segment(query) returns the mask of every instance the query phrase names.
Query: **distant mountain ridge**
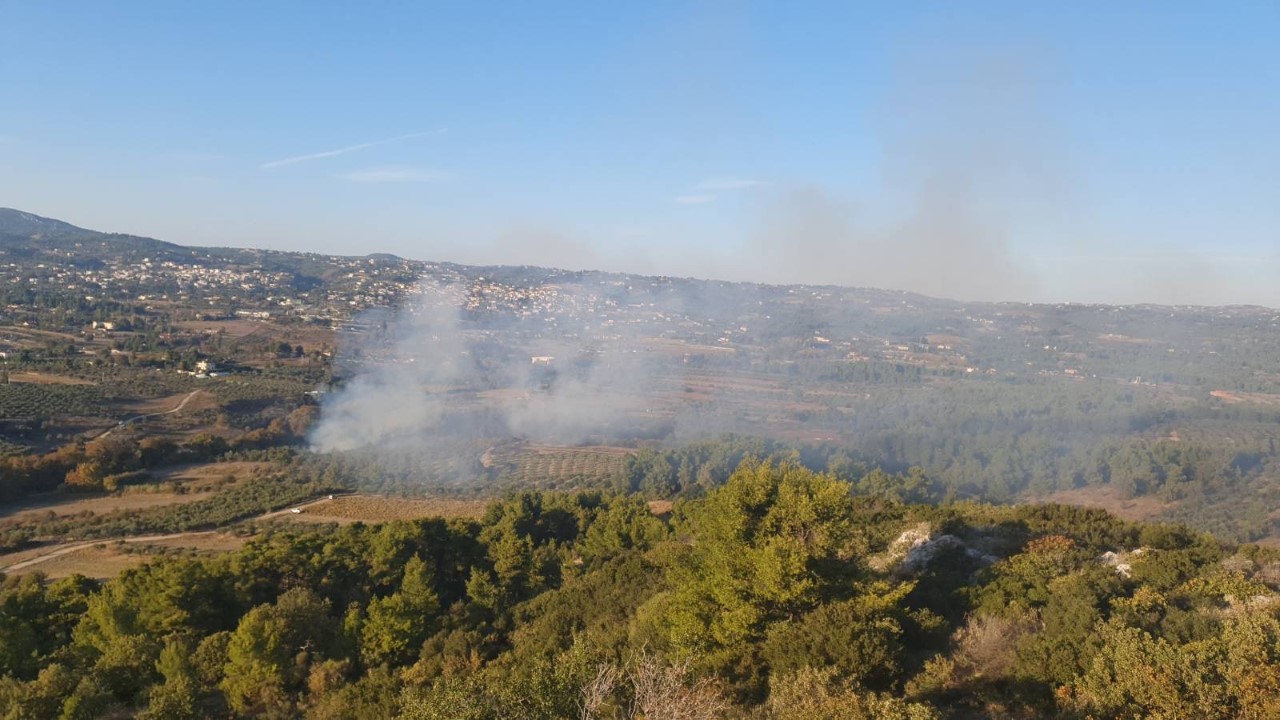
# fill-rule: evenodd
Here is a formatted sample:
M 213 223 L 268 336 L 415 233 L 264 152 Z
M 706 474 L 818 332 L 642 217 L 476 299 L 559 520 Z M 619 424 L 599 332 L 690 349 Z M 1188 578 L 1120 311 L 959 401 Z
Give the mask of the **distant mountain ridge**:
M 190 260 L 193 251 L 175 244 L 151 238 L 122 234 L 100 232 L 79 227 L 66 222 L 10 208 L 0 208 L 0 253 L 26 261 L 38 259 L 42 255 L 52 254 L 75 258 L 75 264 L 90 265 L 106 261 L 125 262 L 136 262 L 144 258 Z
M 108 233 L 84 228 L 62 221 L 11 208 L 0 208 L 0 254 L 7 254 L 29 260 L 43 253 L 56 252 L 80 256 L 86 261 L 113 261 L 134 262 L 144 259 L 190 263 L 194 261 L 215 266 L 227 264 L 257 266 L 269 265 L 280 269 L 297 270 L 297 267 L 279 267 L 303 264 L 309 253 L 247 248 L 186 246 L 152 238 L 120 233 Z M 368 256 L 390 261 L 400 261 L 398 257 L 385 253 L 376 253 Z
M 65 222 L 10 208 L 0 208 L 0 234 L 36 237 L 51 234 L 80 233 L 91 232 Z
M 527 282 L 562 282 L 575 277 L 617 277 L 635 280 L 686 280 L 700 283 L 816 289 L 841 287 L 884 299 L 891 296 L 904 301 L 949 308 L 1015 306 L 1096 308 L 1193 309 L 1203 306 L 1142 303 L 1119 305 L 1100 303 L 1036 303 L 1016 301 L 960 301 L 924 295 L 913 291 L 818 284 L 777 285 L 772 283 L 732 282 L 706 278 L 677 278 L 595 270 L 567 270 L 545 266 L 515 265 L 466 265 L 450 262 L 401 257 L 390 253 L 374 252 L 364 255 L 342 255 L 250 248 L 185 246 L 148 237 L 86 229 L 63 221 L 16 209 L 0 207 L 0 256 L 30 262 L 45 254 L 58 254 L 63 262 L 71 255 L 75 264 L 92 265 L 104 262 L 137 262 L 145 259 L 183 263 L 198 263 L 213 267 L 242 266 L 288 272 L 309 284 L 324 277 L 328 270 L 325 258 L 364 258 L 382 264 L 408 263 L 421 271 L 448 269 L 468 275 Z M 1268 314 L 1275 309 L 1255 305 L 1230 305 L 1219 307 Z

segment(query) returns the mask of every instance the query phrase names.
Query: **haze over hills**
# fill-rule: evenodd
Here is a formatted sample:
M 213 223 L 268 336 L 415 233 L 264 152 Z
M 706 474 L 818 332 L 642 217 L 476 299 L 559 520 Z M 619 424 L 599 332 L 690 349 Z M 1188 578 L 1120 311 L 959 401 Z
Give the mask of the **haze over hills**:
M 0 207 L 0 246 L 10 252 L 37 253 L 55 249 L 63 250 L 68 242 L 94 242 L 90 248 L 81 247 L 81 255 L 93 259 L 120 258 L 141 251 L 159 254 L 161 258 L 188 261 L 194 256 L 205 262 L 263 262 L 267 259 L 292 259 L 299 262 L 318 254 L 291 251 L 233 248 L 219 246 L 205 247 L 185 246 L 152 238 L 120 233 L 110 233 L 82 228 L 63 221 L 15 209 Z M 525 265 L 518 266 L 466 265 L 449 262 L 428 262 L 419 258 L 408 260 L 419 267 L 440 266 L 467 267 L 479 271 L 493 268 L 507 270 L 522 268 L 532 276 L 562 277 L 566 274 L 576 274 L 643 278 L 648 276 L 625 273 L 594 271 L 569 271 Z M 1083 306 L 1130 308 L 1256 308 L 1265 313 L 1263 306 L 1249 305 L 1197 306 L 1147 303 L 1114 306 L 1098 303 L 1024 303 L 1035 308 Z M 958 306 L 990 306 L 1006 304 L 1021 305 L 1016 297 L 1004 302 L 962 302 L 932 298 L 915 292 L 864 288 L 867 293 L 878 292 L 919 302 L 952 303 Z M 403 262 L 406 258 L 373 249 L 366 257 L 383 262 Z M 764 283 L 733 282 L 726 284 L 768 286 Z M 800 284 L 796 287 L 834 287 L 838 286 Z M 326 255 L 322 257 L 365 257 Z M 708 278 L 706 282 L 724 282 Z M 696 278 L 682 278 L 697 282 Z
M 1139 701 L 1172 717 L 1206 697 L 1205 718 L 1267 717 L 1276 700 L 1280 533 L 1280 313 L 1266 308 L 961 303 L 899 292 L 826 286 L 781 286 L 526 267 L 479 267 L 375 255 L 352 257 L 177 245 L 126 235 L 98 233 L 15 211 L 0 211 L 0 601 L 0 685 L 0 704 L 54 719 L 74 703 L 155 717 L 353 717 L 634 720 L 673 706 L 699 720 L 926 720 L 1018 717 L 1123 717 Z M 1152 697 L 1143 678 L 1160 677 L 1175 662 L 1179 680 Z
M 782 286 L 529 267 L 483 267 L 411 260 L 380 254 L 357 258 L 260 250 L 188 248 L 145 238 L 97 233 L 17 211 L 0 211 L 0 292 L 6 323 L 74 327 L 68 307 L 85 317 L 125 316 L 138 328 L 202 321 L 210 333 L 229 317 L 338 331 L 321 349 L 334 354 L 320 421 L 310 436 L 317 449 L 368 452 L 400 468 L 382 480 L 411 486 L 485 484 L 515 472 L 519 454 L 489 453 L 490 463 L 475 465 L 474 458 L 513 439 L 559 446 L 655 444 L 667 448 L 734 435 L 823 448 L 821 466 L 838 450 L 857 466 L 903 472 L 914 466 L 926 471 L 936 495 L 1004 500 L 1045 496 L 1117 507 L 1145 497 L 1132 512 L 1186 520 L 1230 534 L 1258 538 L 1276 533 L 1280 432 L 1280 313 L 1266 308 L 960 303 L 901 292 L 825 286 Z M 154 335 L 154 347 L 189 364 L 219 355 L 201 344 L 179 352 Z M 422 462 L 422 454 L 463 458 L 462 462 Z M 53 317 L 37 310 L 41 305 L 60 308 Z M 20 348 L 0 338 L 0 351 Z

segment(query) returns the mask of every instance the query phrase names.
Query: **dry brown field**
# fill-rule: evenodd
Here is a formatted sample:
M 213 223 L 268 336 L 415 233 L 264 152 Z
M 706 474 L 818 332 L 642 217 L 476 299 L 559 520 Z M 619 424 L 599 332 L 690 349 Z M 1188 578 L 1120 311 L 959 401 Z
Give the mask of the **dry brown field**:
M 661 516 L 670 513 L 674 505 L 673 501 L 667 500 L 652 500 L 647 503 L 649 511 L 656 516 Z
M 152 471 L 152 476 L 159 482 L 169 481 L 183 484 L 194 490 L 204 490 L 221 483 L 229 476 L 238 481 L 275 467 L 271 462 L 257 462 L 237 461 L 235 462 L 219 462 L 174 466 L 158 471 Z
M 218 532 L 193 532 L 157 539 L 142 538 L 125 542 L 110 540 L 95 542 L 74 543 L 68 546 L 43 546 L 0 556 L 0 568 L 48 555 L 47 559 L 6 572 L 17 575 L 41 572 L 53 580 L 77 574 L 96 579 L 109 579 L 129 568 L 138 566 L 155 557 L 161 551 L 187 550 L 205 554 L 231 552 L 243 547 L 249 538 Z
M 1166 502 L 1151 496 L 1125 498 L 1118 489 L 1110 486 L 1102 485 L 1055 492 L 1046 496 L 1030 498 L 1030 502 L 1047 502 L 1103 509 L 1124 520 L 1133 521 L 1149 520 L 1162 514 L 1173 508 L 1175 504 Z
M 73 495 L 49 495 L 29 499 L 19 503 L 0 507 L 0 520 L 23 520 L 50 514 L 60 517 L 89 513 L 97 515 L 121 510 L 141 510 L 160 506 L 193 502 L 204 498 L 198 494 L 178 494 L 170 492 L 149 492 L 139 488 L 129 488 L 123 494 L 88 497 L 77 497 Z
M 81 378 L 37 372 L 14 372 L 9 375 L 10 381 L 16 383 L 43 384 L 82 385 L 95 385 L 92 381 Z
M 161 506 L 194 502 L 209 497 L 205 492 L 223 484 L 228 477 L 237 482 L 264 468 L 272 467 L 270 463 L 250 462 L 231 462 L 178 466 L 151 472 L 153 479 L 148 484 L 128 487 L 118 494 L 85 496 L 70 494 L 46 494 L 27 498 L 22 501 L 0 507 L 0 521 L 24 520 L 43 515 L 62 517 L 90 513 L 97 515 L 118 511 L 142 510 Z M 157 490 L 156 485 L 166 481 L 181 483 L 191 491 L 182 494 Z
M 1250 392 L 1240 392 L 1221 390 L 1212 390 L 1209 395 L 1229 404 L 1250 404 L 1271 406 L 1280 404 L 1280 394 L 1274 394 Z
M 191 332 L 215 334 L 222 331 L 227 339 L 234 340 L 254 335 L 264 335 L 284 340 L 295 345 L 300 344 L 309 349 L 317 345 L 333 345 L 335 334 L 333 330 L 321 327 L 293 326 L 284 326 L 268 321 L 241 319 L 207 321 L 196 320 L 173 323 L 175 326 Z
M 227 339 L 237 339 L 268 330 L 272 327 L 269 323 L 254 320 L 242 319 L 229 319 L 227 320 L 195 320 L 175 322 L 173 326 L 196 333 L 203 333 L 216 334 L 222 332 Z
M 145 555 L 124 553 L 112 547 L 109 542 L 83 548 L 71 553 L 52 558 L 45 562 L 9 572 L 19 575 L 41 572 L 51 579 L 58 579 L 77 574 L 100 580 L 112 578 L 127 569 L 143 564 L 148 559 Z M 6 562 L 5 557 L 0 557 L 0 565 Z
M 314 503 L 302 508 L 300 514 L 286 513 L 278 515 L 280 519 L 327 522 L 351 522 L 360 521 L 369 523 L 430 518 L 467 518 L 476 519 L 482 516 L 490 501 L 484 500 L 467 500 L 447 498 L 408 498 L 361 494 L 337 496 L 331 501 Z
M 192 393 L 184 392 L 158 398 L 153 398 L 131 402 L 123 406 L 126 411 L 140 415 L 168 413 L 181 405 L 182 409 L 178 413 L 185 413 L 217 406 L 217 401 L 210 393 L 204 390 L 198 390 L 185 405 L 181 404 Z

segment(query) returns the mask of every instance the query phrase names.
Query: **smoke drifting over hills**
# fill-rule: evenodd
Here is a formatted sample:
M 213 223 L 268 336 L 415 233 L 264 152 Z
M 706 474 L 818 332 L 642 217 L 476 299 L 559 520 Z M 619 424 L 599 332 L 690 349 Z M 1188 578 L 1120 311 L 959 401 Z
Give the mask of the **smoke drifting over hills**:
M 536 319 L 522 322 L 519 314 L 492 313 L 484 306 L 483 279 L 469 290 L 425 280 L 416 295 L 397 312 L 382 310 L 361 316 L 345 338 L 340 372 L 351 377 L 323 401 L 323 419 L 311 436 L 313 446 L 320 451 L 341 451 L 372 447 L 395 451 L 419 449 L 439 438 L 465 439 L 515 437 L 544 442 L 574 443 L 624 432 L 622 416 L 653 416 L 640 400 L 661 384 L 655 365 L 639 346 L 640 339 L 630 330 L 607 323 L 594 324 L 570 316 L 577 309 L 590 316 L 589 306 L 604 299 L 579 288 L 552 286 L 537 289 L 541 297 L 522 296 L 517 302 L 545 302 Z M 626 419 L 626 427 L 644 423 L 645 417 Z
M 381 310 L 365 314 L 360 323 L 380 330 L 379 346 L 364 348 L 352 343 L 357 336 L 349 332 L 345 337 L 343 363 L 349 368 L 368 354 L 368 363 L 339 391 L 325 399 L 323 421 L 313 433 L 312 443 L 321 450 L 350 450 L 371 445 L 397 445 L 418 441 L 424 433 L 437 428 L 443 415 L 441 399 L 423 392 L 424 387 L 436 384 L 450 385 L 462 379 L 464 373 L 465 343 L 457 323 L 457 307 L 444 303 L 418 302 L 397 315 Z
M 946 65 L 903 64 L 894 92 L 878 114 L 877 175 L 868 181 L 872 189 L 850 194 L 815 185 L 794 187 L 772 199 L 751 239 L 752 249 L 767 261 L 758 275 L 776 281 L 891 288 L 965 300 L 1028 300 L 1039 296 L 1039 282 L 1023 256 L 1027 235 L 1064 232 L 1071 202 L 1067 166 L 1054 149 L 1063 145 L 1043 104 L 1041 81 L 1023 58 L 1015 56 L 975 58 L 961 56 Z

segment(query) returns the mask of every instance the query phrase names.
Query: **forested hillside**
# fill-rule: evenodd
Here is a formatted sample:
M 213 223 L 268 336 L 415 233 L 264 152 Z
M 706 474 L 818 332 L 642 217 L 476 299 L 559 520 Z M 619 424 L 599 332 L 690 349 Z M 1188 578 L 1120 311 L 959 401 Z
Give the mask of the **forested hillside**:
M 412 718 L 805 718 L 1273 718 L 1280 713 L 1280 551 L 1231 545 L 1176 526 L 1129 524 L 1099 511 L 1051 505 L 1003 507 L 965 503 L 908 505 L 800 466 L 747 460 L 723 484 L 665 507 L 633 494 L 524 492 L 494 503 L 481 520 L 431 520 L 270 532 L 229 556 L 159 559 L 98 586 L 78 576 L 46 584 L 38 575 L 5 578 L 0 594 L 0 707 L 7 718 L 141 717 Z

